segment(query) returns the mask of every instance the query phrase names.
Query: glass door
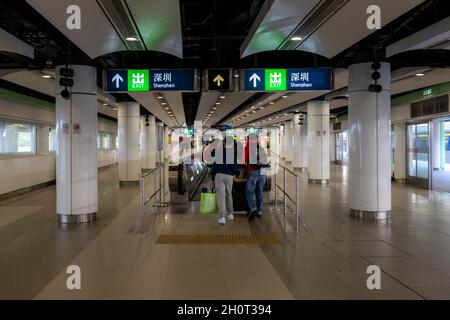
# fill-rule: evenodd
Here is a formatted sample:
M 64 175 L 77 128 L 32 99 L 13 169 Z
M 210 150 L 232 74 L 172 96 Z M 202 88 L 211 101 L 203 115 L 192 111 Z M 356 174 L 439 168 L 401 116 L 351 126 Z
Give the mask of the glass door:
M 431 145 L 432 153 L 431 151 L 432 165 L 432 189 L 446 192 L 450 192 L 450 143 L 449 139 L 450 133 L 450 119 L 437 119 L 432 122 L 432 135 L 431 137 L 432 141 Z
M 408 175 L 408 182 L 419 187 L 425 188 L 429 189 L 429 168 L 430 134 L 429 123 L 420 123 L 418 124 L 414 124 L 408 125 L 407 136 L 407 153 Z

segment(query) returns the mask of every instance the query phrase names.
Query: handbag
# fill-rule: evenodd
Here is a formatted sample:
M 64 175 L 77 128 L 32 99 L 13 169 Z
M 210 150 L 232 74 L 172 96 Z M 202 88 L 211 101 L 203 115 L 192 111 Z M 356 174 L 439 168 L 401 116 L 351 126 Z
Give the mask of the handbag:
M 214 189 L 210 188 L 209 188 L 202 190 L 202 192 L 200 198 L 200 214 L 217 214 L 218 212 L 217 196 Z

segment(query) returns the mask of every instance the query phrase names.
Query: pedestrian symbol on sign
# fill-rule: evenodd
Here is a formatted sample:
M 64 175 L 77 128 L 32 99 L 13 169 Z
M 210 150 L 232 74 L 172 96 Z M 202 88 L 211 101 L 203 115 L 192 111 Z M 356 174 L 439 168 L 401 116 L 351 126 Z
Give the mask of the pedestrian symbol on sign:
M 286 90 L 286 70 L 284 69 L 266 69 L 266 90 L 278 91 L 282 91 Z

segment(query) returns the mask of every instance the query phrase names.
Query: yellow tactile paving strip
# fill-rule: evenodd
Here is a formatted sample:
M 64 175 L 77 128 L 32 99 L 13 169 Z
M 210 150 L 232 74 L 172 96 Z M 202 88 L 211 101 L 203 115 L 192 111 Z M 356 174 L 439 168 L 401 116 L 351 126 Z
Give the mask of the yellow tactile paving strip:
M 249 234 L 238 234 L 216 235 L 167 235 L 160 235 L 156 243 L 159 244 L 193 244 L 216 245 L 281 245 L 282 243 L 281 239 L 277 235 L 271 234 L 257 234 L 253 235 Z

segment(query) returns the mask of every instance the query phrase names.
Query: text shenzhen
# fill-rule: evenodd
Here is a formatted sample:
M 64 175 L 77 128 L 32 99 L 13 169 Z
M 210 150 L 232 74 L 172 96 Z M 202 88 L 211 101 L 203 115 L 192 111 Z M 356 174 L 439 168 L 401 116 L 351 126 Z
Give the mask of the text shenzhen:
M 138 92 L 161 91 L 198 91 L 198 79 L 196 70 L 192 69 L 171 69 L 159 70 L 110 70 L 106 71 L 105 84 L 105 92 Z
M 244 90 L 248 91 L 324 91 L 332 89 L 332 68 L 305 68 L 303 69 L 248 69 L 244 71 Z

